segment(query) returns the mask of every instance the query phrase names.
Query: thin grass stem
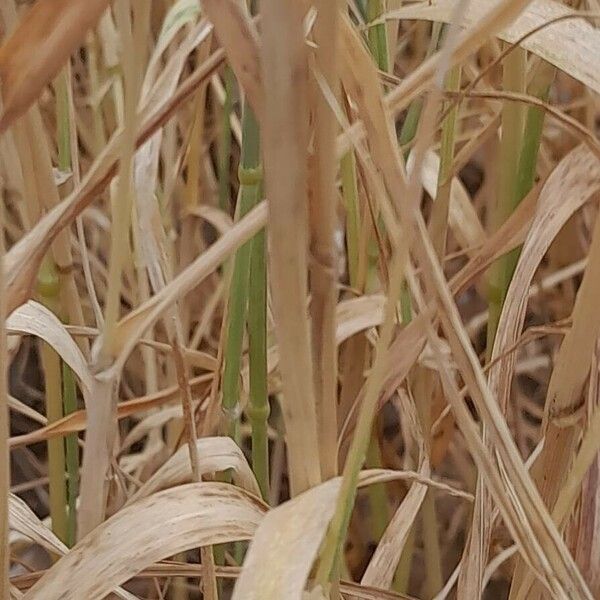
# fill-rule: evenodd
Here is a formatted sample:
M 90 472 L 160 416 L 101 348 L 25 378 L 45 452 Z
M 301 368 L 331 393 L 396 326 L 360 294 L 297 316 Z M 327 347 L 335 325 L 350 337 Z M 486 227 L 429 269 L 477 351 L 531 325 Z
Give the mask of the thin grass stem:
M 247 313 L 252 241 L 250 240 L 236 252 L 230 288 L 227 313 L 227 328 L 224 361 L 222 389 L 223 396 L 222 405 L 225 421 L 225 430 L 234 440 L 238 438 L 240 414 L 240 377 L 242 350 Z M 242 126 L 243 134 L 242 155 L 239 171 L 240 189 L 238 205 L 236 209 L 236 218 L 241 218 L 259 201 L 262 178 L 260 159 L 258 124 L 249 106 L 245 106 Z

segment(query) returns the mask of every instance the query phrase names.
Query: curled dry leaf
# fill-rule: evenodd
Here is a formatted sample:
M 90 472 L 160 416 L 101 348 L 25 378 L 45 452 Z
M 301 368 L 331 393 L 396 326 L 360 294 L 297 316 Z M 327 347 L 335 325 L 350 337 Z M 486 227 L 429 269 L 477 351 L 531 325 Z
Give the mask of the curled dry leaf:
M 234 483 L 239 487 L 260 498 L 260 491 L 254 475 L 243 453 L 231 438 L 225 437 L 208 437 L 196 439 L 196 444 L 198 455 L 199 476 L 231 469 Z M 181 446 L 161 468 L 148 479 L 129 500 L 128 505 L 155 492 L 166 488 L 189 482 L 192 477 L 189 453 L 187 446 Z
M 600 279 L 596 276 L 600 269 L 600 219 L 596 219 L 588 256 L 588 262 L 576 297 L 572 315 L 572 325 L 562 341 L 549 382 L 544 410 L 544 428 L 545 441 L 535 473 L 536 480 L 539 484 L 543 501 L 552 510 L 569 469 L 580 433 L 583 411 L 587 407 L 583 389 L 590 372 L 600 328 L 600 321 L 597 301 L 600 294 Z M 526 598 L 531 592 L 536 598 L 539 591 L 529 592 L 531 578 L 520 562 L 513 578 L 510 598 Z M 594 177 L 598 177 L 596 164 Z
M 492 367 L 488 375 L 489 386 L 503 412 L 507 410 L 516 359 L 515 352 L 507 352 L 517 341 L 525 320 L 529 288 L 539 264 L 557 235 L 567 221 L 600 187 L 600 164 L 592 152 L 585 146 L 579 146 L 567 155 L 552 172 L 541 189 L 535 215 L 526 239 L 505 300 L 493 347 L 492 360 L 499 359 Z M 473 517 L 472 531 L 480 530 L 481 537 L 478 541 L 486 555 L 492 531 L 491 522 L 482 517 L 491 510 L 490 500 L 482 488 L 478 488 L 478 496 Z M 473 563 L 481 559 L 481 552 L 466 553 L 462 569 L 466 572 L 476 567 Z M 484 523 L 478 528 L 477 523 Z
M 65 554 L 68 550 L 64 543 L 49 529 L 40 520 L 24 501 L 17 496 L 11 493 L 9 496 L 9 526 L 11 530 L 20 534 L 35 542 L 53 554 L 59 556 Z
M 66 554 L 69 550 L 65 544 L 55 535 L 53 531 L 46 527 L 26 504 L 25 502 L 13 494 L 9 494 L 9 528 L 13 531 L 23 535 L 47 550 L 52 554 L 59 556 Z M 116 588 L 114 592 L 118 597 L 124 600 L 135 600 L 135 596 L 120 588 Z
M 529 564 L 533 565 L 547 587 L 560 597 L 578 597 L 591 599 L 591 595 L 564 542 L 553 523 L 543 502 L 521 458 L 505 421 L 495 399 L 491 394 L 478 359 L 474 351 L 451 296 L 449 288 L 428 237 L 425 224 L 419 219 L 419 232 L 427 254 L 428 264 L 424 271 L 427 283 L 433 294 L 437 295 L 441 322 L 457 364 L 466 383 L 483 422 L 489 429 L 494 446 L 497 464 L 481 438 L 476 424 L 463 402 L 453 378 L 441 353 L 437 352 L 441 378 L 458 424 L 468 443 L 470 451 L 480 470 L 501 512 L 506 524 Z M 429 335 L 433 348 L 438 347 L 436 334 L 430 328 Z
M 39 303 L 34 301 L 29 301 L 11 314 L 6 321 L 6 327 L 8 334 L 33 335 L 45 341 L 53 348 L 78 376 L 82 387 L 84 398 L 88 403 L 93 385 L 93 378 L 86 361 L 78 346 L 55 314 Z
M 499 323 L 493 350 L 492 360 L 501 356 L 516 343 L 525 319 L 529 287 L 536 271 L 551 244 L 569 218 L 600 190 L 600 163 L 595 155 L 585 146 L 578 146 L 565 157 L 552 172 L 541 189 L 535 216 L 526 239 L 506 297 Z M 514 353 L 509 353 L 492 367 L 489 374 L 489 383 L 491 391 L 497 396 L 500 406 L 506 409 L 516 357 Z
M 521 46 L 559 68 L 600 94 L 600 77 L 589 57 L 600 55 L 600 37 L 596 28 L 588 21 L 579 17 L 550 24 L 523 41 Z M 559 17 L 575 13 L 572 9 L 558 2 L 551 0 L 533 0 L 519 16 L 495 34 L 500 38 L 512 44 L 531 31 Z M 419 19 L 450 23 L 458 0 L 429 0 L 407 5 L 399 9 L 388 12 L 385 17 L 395 19 Z M 467 29 L 478 21 L 489 8 L 490 4 L 487 0 L 470 0 L 469 9 L 464 15 L 460 24 Z
M 84 538 L 51 568 L 44 575 L 24 596 L 28 600 L 79 600 L 83 598 L 101 598 L 148 566 L 158 561 L 188 549 L 208 545 L 250 539 L 263 518 L 264 508 L 261 502 L 236 487 L 226 484 L 205 482 L 189 484 L 157 493 L 120 511 Z

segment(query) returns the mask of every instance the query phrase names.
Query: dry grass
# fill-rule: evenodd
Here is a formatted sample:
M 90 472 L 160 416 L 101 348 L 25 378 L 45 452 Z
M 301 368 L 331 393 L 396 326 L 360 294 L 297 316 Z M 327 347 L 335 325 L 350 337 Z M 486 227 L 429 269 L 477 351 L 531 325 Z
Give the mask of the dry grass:
M 547 598 L 600 599 L 598 497 L 600 434 L 599 370 L 600 224 L 596 202 L 600 188 L 600 41 L 598 0 L 423 0 L 313 0 L 3 0 L 0 6 L 0 187 L 3 196 L 0 295 L 0 446 L 0 597 L 39 600 L 93 598 L 247 600 Z

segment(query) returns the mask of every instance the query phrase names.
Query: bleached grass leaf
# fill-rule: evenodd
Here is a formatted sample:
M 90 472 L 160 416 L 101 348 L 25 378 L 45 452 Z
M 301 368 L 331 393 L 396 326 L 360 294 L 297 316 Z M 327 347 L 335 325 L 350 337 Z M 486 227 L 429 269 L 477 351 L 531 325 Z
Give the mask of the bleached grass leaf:
M 499 323 L 493 351 L 492 360 L 503 355 L 517 340 L 525 321 L 529 286 L 542 259 L 553 241 L 569 218 L 600 189 L 600 164 L 596 156 L 585 146 L 578 146 L 565 157 L 556 167 L 543 185 L 538 202 L 537 211 L 526 239 L 506 297 Z M 489 382 L 491 391 L 496 395 L 501 406 L 506 408 L 510 392 L 510 386 L 516 358 L 515 353 L 510 353 L 490 369 Z
M 7 333 L 32 335 L 44 340 L 53 348 L 78 376 L 82 385 L 84 395 L 88 400 L 93 386 L 93 378 L 86 361 L 79 348 L 55 314 L 39 303 L 34 301 L 29 301 L 13 312 L 6 321 Z
M 38 544 L 55 555 L 59 556 L 65 554 L 68 550 L 67 546 L 49 529 L 45 526 L 23 500 L 11 493 L 9 495 L 9 526 L 11 530 L 20 533 Z
M 59 556 L 66 554 L 69 550 L 67 546 L 55 535 L 53 531 L 46 527 L 26 504 L 23 500 L 11 493 L 9 496 L 9 528 L 13 531 L 18 533 L 28 538 L 47 550 L 54 555 Z M 113 590 L 118 597 L 124 600 L 135 600 L 135 596 L 120 588 Z
M 200 12 L 200 4 L 195 0 L 177 0 L 171 7 L 165 17 L 157 41 L 155 52 L 159 53 L 167 46 L 174 37 L 177 31 L 185 25 L 194 21 Z
M 589 57 L 600 56 L 600 35 L 597 29 L 588 21 L 580 17 L 561 21 L 549 25 L 522 42 L 523 47 L 547 61 L 600 94 L 600 77 Z M 500 38 L 512 44 L 529 32 L 557 17 L 574 13 L 573 9 L 552 0 L 533 0 L 516 19 L 496 34 Z M 386 17 L 396 19 L 421 19 L 449 23 L 458 0 L 425 0 L 427 1 L 409 4 L 399 9 L 387 13 Z M 478 21 L 489 8 L 490 4 L 489 0 L 471 0 L 468 10 L 465 14 L 461 23 L 463 27 L 468 28 Z
M 301 600 L 312 565 L 335 509 L 335 504 L 342 480 L 340 476 L 310 489 L 274 509 L 268 512 L 252 539 L 242 570 L 234 589 L 232 600 Z M 360 486 L 389 481 L 402 477 L 402 471 L 381 470 L 363 471 L 360 475 Z
M 260 498 L 260 489 L 243 453 L 230 437 L 207 437 L 199 438 L 196 442 L 198 453 L 198 465 L 201 476 L 211 473 L 232 469 L 234 483 L 239 487 Z M 188 446 L 181 446 L 161 468 L 146 481 L 130 499 L 129 504 L 165 488 L 174 486 L 191 481 L 192 477 Z
M 201 546 L 250 539 L 263 517 L 264 509 L 261 503 L 238 488 L 227 484 L 202 482 L 190 484 L 157 493 L 123 509 L 91 532 L 52 567 L 44 575 L 23 597 L 27 600 L 80 600 L 84 598 L 102 598 L 117 586 L 131 578 L 147 566 L 185 550 Z

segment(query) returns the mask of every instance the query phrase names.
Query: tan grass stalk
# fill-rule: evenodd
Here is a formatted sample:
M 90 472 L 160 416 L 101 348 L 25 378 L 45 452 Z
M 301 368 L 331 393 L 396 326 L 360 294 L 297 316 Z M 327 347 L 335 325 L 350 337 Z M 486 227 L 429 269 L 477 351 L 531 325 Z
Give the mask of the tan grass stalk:
M 310 244 L 311 260 L 310 270 L 311 288 L 312 349 L 314 372 L 317 427 L 322 477 L 327 479 L 337 474 L 337 350 L 335 342 L 335 310 L 337 299 L 337 268 L 334 236 L 337 223 L 337 193 L 335 182 L 337 163 L 335 154 L 336 124 L 328 103 L 315 84 L 314 94 L 315 128 L 314 153 L 311 174 L 310 222 L 311 238 Z M 314 38 L 318 48 L 316 54 L 316 65 L 334 96 L 338 96 L 339 86 L 337 68 L 338 40 L 338 19 L 340 11 L 340 1 L 320 0 L 317 4 L 317 17 L 314 29 Z
M 313 364 L 307 310 L 307 288 L 306 284 L 308 239 L 307 166 L 308 132 L 308 53 L 304 39 L 302 6 L 293 0 L 264 0 L 261 6 L 263 18 L 263 80 L 270 92 L 264 97 L 265 117 L 262 123 L 264 151 L 266 195 L 269 200 L 269 235 L 272 301 L 279 347 L 283 389 L 283 409 L 288 447 L 289 473 L 293 496 L 321 481 L 315 398 Z

